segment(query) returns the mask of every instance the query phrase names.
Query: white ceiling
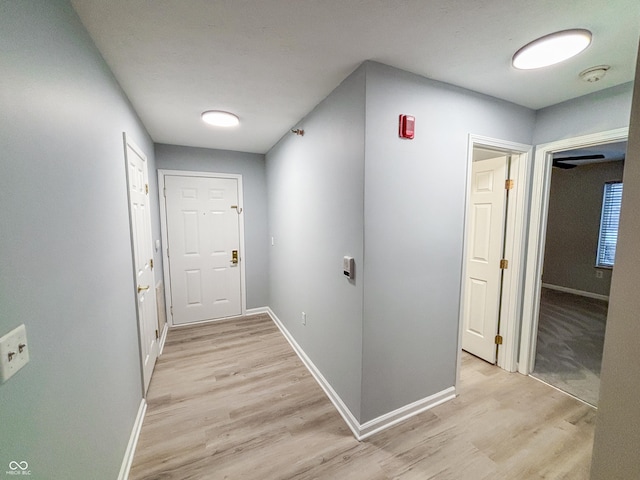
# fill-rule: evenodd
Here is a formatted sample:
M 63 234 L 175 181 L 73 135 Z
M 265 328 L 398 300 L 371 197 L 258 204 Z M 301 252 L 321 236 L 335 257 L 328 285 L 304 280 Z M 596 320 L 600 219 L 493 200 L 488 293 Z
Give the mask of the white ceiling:
M 428 77 L 537 109 L 633 80 L 640 28 L 640 0 L 143 0 L 72 0 L 73 5 L 155 142 L 264 153 L 366 59 L 374 60 Z M 593 43 L 585 52 L 563 64 L 536 71 L 517 71 L 510 66 L 511 57 L 518 48 L 539 36 L 569 28 L 587 28 L 593 32 Z M 232 130 L 213 129 L 200 122 L 200 113 L 208 108 L 233 111 L 241 118 L 241 126 Z M 612 65 L 607 77 L 592 85 L 581 81 L 577 76 L 583 69 L 602 64 Z

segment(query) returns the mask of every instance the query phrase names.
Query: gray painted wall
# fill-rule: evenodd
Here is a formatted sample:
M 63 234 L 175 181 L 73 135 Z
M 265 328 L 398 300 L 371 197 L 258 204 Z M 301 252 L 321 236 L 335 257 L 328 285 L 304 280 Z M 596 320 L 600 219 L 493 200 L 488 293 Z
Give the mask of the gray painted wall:
M 638 212 L 640 205 L 640 57 L 636 69 L 636 79 L 631 118 L 629 141 L 624 173 L 625 182 L 622 202 L 621 219 L 616 256 L 616 264 L 612 281 L 603 359 L 600 390 L 591 473 L 591 480 L 619 480 L 640 478 L 640 457 L 637 450 L 640 444 L 640 410 L 637 405 L 640 394 L 640 363 L 638 359 L 638 346 L 640 342 L 640 323 L 637 316 L 640 311 L 640 254 L 640 216 Z
M 623 161 L 605 163 L 597 163 L 566 170 L 553 168 L 550 191 L 543 275 L 543 282 L 602 295 L 609 295 L 611 276 L 611 269 L 595 269 L 604 184 L 610 181 L 622 181 Z M 603 278 L 596 278 L 596 271 L 602 272 Z
M 633 88 L 633 83 L 627 83 L 587 95 L 555 105 L 537 111 L 535 130 L 533 136 L 533 144 L 537 145 L 583 135 L 611 130 L 628 126 Z
M 265 160 L 264 155 L 229 151 L 156 144 L 155 149 L 156 165 L 158 169 L 180 170 L 238 174 L 242 174 L 244 200 L 243 215 L 245 231 L 245 251 L 243 256 L 246 274 L 247 309 L 269 306 L 268 261 L 267 198 Z
M 360 394 L 362 351 L 363 237 L 364 113 L 365 92 L 364 70 L 360 67 L 296 126 L 305 129 L 304 137 L 288 133 L 266 155 L 269 223 L 269 231 L 276 245 L 270 247 L 270 306 L 342 399 L 356 418 L 360 418 Z M 352 283 L 342 273 L 342 258 L 346 255 L 355 257 L 356 277 Z M 307 312 L 307 325 L 301 325 L 301 314 Z
M 365 271 L 363 353 L 362 420 L 366 421 L 450 387 L 455 384 L 467 167 L 468 134 L 474 134 L 528 144 L 531 140 L 535 116 L 533 111 L 509 103 L 434 81 L 370 61 L 367 67 L 365 194 Z M 398 114 L 410 114 L 416 117 L 415 140 L 398 139 Z
M 472 133 L 523 143 L 530 142 L 535 116 L 533 111 L 475 93 L 438 83 L 378 63 L 366 62 L 297 126 L 305 129 L 305 137 L 285 136 L 267 155 L 270 235 L 276 240 L 270 255 L 271 306 L 361 424 L 454 385 L 455 379 L 468 136 Z M 397 139 L 397 123 L 400 112 L 417 115 L 417 138 L 411 142 Z M 341 256 L 350 254 L 356 258 L 357 274 L 353 284 L 341 277 Z M 301 311 L 308 313 L 307 327 L 300 324 Z
M 23 322 L 27 328 L 31 362 L 0 388 L 0 472 L 7 470 L 10 461 L 28 461 L 32 479 L 113 479 L 117 476 L 141 398 L 141 380 L 122 131 L 126 131 L 146 153 L 153 169 L 154 146 L 67 0 L 34 0 L 1 2 L 0 9 L 0 206 L 0 336 Z M 153 205 L 155 238 L 159 238 L 156 201 Z M 158 197 L 152 180 L 151 198 Z

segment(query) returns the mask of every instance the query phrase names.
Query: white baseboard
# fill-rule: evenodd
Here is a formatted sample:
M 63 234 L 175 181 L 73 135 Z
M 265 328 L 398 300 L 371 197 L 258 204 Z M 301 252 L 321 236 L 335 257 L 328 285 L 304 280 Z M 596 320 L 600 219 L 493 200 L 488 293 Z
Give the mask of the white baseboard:
M 452 386 L 435 394 L 417 401 L 376 418 L 361 425 L 360 428 L 359 441 L 367 438 L 383 430 L 393 426 L 411 417 L 421 413 L 456 397 L 456 389 Z
M 347 407 L 339 396 L 333 389 L 315 365 L 309 358 L 280 320 L 270 308 L 268 308 L 268 314 L 282 333 L 311 374 L 336 408 L 351 430 L 356 438 L 360 441 L 360 424 Z
M 574 289 L 567 287 L 550 284 L 542 283 L 542 287 L 554 290 L 572 294 L 585 297 L 608 301 L 609 300 L 609 296 Z
M 269 308 L 267 307 L 259 307 L 255 308 L 247 309 L 245 313 L 247 315 L 254 315 L 258 314 L 269 313 Z
M 125 453 L 119 474 L 117 478 L 119 480 L 128 480 L 130 470 L 133 460 L 136 447 L 141 429 L 146 411 L 147 405 L 146 400 L 142 398 L 139 408 Z
M 361 425 L 315 365 L 298 344 L 274 312 L 267 306 L 267 312 L 290 344 L 298 356 L 338 411 L 351 430 L 357 440 L 361 441 L 381 431 L 397 424 L 413 416 L 423 412 L 455 397 L 457 392 L 453 386 L 435 394 L 390 412 L 365 423 Z

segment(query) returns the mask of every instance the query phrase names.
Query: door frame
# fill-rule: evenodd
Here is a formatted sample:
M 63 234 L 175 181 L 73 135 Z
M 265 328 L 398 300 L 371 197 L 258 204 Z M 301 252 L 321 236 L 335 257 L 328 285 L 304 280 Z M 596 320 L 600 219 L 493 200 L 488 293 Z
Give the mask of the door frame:
M 471 184 L 471 173 L 474 147 L 491 149 L 512 156 L 511 177 L 515 182 L 515 186 L 510 192 L 509 208 L 506 218 L 507 226 L 505 240 L 505 255 L 509 260 L 509 268 L 504 271 L 504 275 L 501 304 L 502 318 L 499 334 L 503 336 L 503 348 L 499 349 L 496 365 L 510 372 L 517 371 L 518 340 L 519 334 L 521 301 L 523 288 L 522 273 L 526 232 L 525 211 L 526 213 L 530 160 L 533 149 L 531 145 L 517 143 L 478 135 L 470 134 L 468 138 L 467 171 L 464 211 L 462 275 L 461 279 L 458 346 L 458 363 L 456 384 L 459 384 L 462 349 L 462 335 L 464 326 L 463 307 L 466 296 L 465 284 L 466 272 L 466 260 L 468 252 L 468 212 Z
M 552 158 L 554 153 L 579 148 L 589 147 L 619 141 L 628 140 L 629 127 L 622 128 L 575 137 L 538 145 L 535 148 L 535 157 L 532 174 L 530 202 L 529 229 L 527 244 L 527 252 L 524 285 L 520 347 L 520 353 L 518 361 L 518 372 L 528 376 L 534 368 L 536 351 L 541 287 L 547 224 L 548 209 L 551 177 Z
M 139 294 L 136 290 L 138 283 L 136 264 L 136 234 L 134 230 L 133 214 L 131 206 L 131 198 L 129 168 L 128 148 L 131 148 L 139 157 L 143 159 L 147 185 L 149 184 L 148 158 L 141 148 L 134 142 L 126 132 L 123 132 L 124 155 L 127 195 L 127 203 L 130 232 L 131 254 L 133 281 L 133 286 L 139 342 L 140 364 L 140 370 L 142 385 L 142 397 L 146 398 L 148 389 L 153 373 L 154 368 L 151 369 L 148 379 L 145 375 L 145 341 L 144 334 L 146 330 L 139 306 Z M 155 273 L 151 264 L 151 274 L 153 283 L 145 295 L 150 297 L 150 303 L 156 312 L 156 317 L 154 321 L 155 328 L 159 329 L 157 303 L 155 285 Z M 152 244 L 148 246 L 153 257 L 154 250 L 150 207 L 151 207 L 150 195 L 147 193 L 147 206 L 145 220 L 148 224 L 148 227 Z M 155 368 L 157 360 L 161 353 L 160 338 L 160 332 L 154 328 L 154 333 L 157 333 L 155 341 L 156 349 L 156 354 L 153 363 Z
M 163 268 L 165 290 L 165 301 L 169 326 L 173 328 L 203 323 L 207 323 L 220 320 L 208 320 L 197 322 L 186 323 L 177 325 L 173 322 L 171 286 L 171 274 L 169 265 L 168 248 L 167 213 L 165 191 L 165 176 L 172 176 L 236 179 L 238 183 L 238 200 L 240 249 L 241 303 L 241 316 L 246 315 L 246 288 L 244 215 L 242 215 L 244 207 L 243 184 L 241 174 L 235 174 L 193 171 L 158 169 L 158 190 L 160 210 Z M 226 319 L 235 317 L 224 317 Z

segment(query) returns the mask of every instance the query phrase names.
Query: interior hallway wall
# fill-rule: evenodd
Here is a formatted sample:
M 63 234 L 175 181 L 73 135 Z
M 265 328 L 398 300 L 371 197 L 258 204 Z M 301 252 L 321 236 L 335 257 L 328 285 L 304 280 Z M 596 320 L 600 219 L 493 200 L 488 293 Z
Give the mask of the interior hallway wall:
M 574 137 L 611 130 L 628 126 L 633 88 L 633 83 L 631 82 L 576 98 L 562 103 L 541 109 L 536 112 L 536 121 L 533 136 L 533 144 L 538 145 Z
M 265 307 L 269 305 L 268 260 L 267 200 L 266 181 L 265 155 L 248 153 L 160 144 L 155 144 L 156 165 L 158 169 L 194 171 L 237 174 L 242 174 L 244 199 L 243 214 L 245 233 L 245 252 L 241 253 L 245 264 L 247 297 L 246 304 L 248 309 L 253 308 Z
M 0 472 L 6 471 L 10 461 L 27 461 L 33 479 L 81 479 L 112 480 L 117 477 L 141 399 L 142 392 L 123 141 L 124 131 L 146 152 L 153 173 L 154 154 L 151 140 L 69 3 L 63 0 L 0 1 L 0 206 L 0 336 L 22 323 L 26 325 L 31 361 L 0 388 Z M 153 238 L 159 238 L 157 191 L 151 174 Z M 161 278 L 161 269 L 157 269 L 155 278 Z
M 468 137 L 469 133 L 529 144 L 536 114 L 532 110 L 367 61 L 297 126 L 305 129 L 305 137 L 286 135 L 267 156 L 270 232 L 276 243 L 271 249 L 271 306 L 361 424 L 455 385 Z M 398 140 L 397 125 L 399 113 L 417 115 L 416 140 Z M 351 285 L 341 278 L 341 255 L 353 255 L 356 260 L 356 281 Z M 300 315 L 303 310 L 308 314 L 307 327 L 301 325 Z M 357 384 L 361 372 L 361 394 Z
M 640 310 L 640 254 L 640 216 L 638 212 L 640 205 L 640 56 L 636 65 L 636 79 L 631 118 L 628 146 L 624 172 L 624 187 L 615 267 L 612 280 L 601 376 L 601 385 L 591 471 L 591 480 L 631 479 L 640 478 L 640 457 L 637 452 L 640 445 L 640 410 L 637 405 L 640 394 L 640 363 L 637 359 L 640 342 L 640 322 L 637 317 Z
M 360 398 L 362 347 L 363 243 L 364 106 L 365 98 L 364 69 L 360 68 L 340 85 L 296 126 L 305 130 L 304 137 L 287 133 L 266 155 L 267 175 L 269 233 L 275 243 L 270 248 L 270 307 L 358 420 L 360 413 Z M 354 257 L 356 265 L 355 281 L 344 278 L 342 261 L 345 255 Z M 306 326 L 301 321 L 302 311 L 307 314 Z
M 455 385 L 458 338 L 462 259 L 469 133 L 530 145 L 535 117 L 534 111 L 517 105 L 429 79 L 374 62 L 367 62 L 365 190 L 365 243 L 362 420 L 368 421 Z M 407 140 L 398 138 L 398 117 L 402 113 L 416 117 L 415 139 Z

